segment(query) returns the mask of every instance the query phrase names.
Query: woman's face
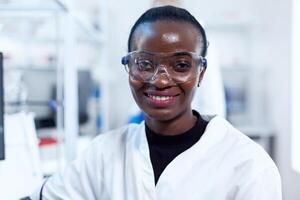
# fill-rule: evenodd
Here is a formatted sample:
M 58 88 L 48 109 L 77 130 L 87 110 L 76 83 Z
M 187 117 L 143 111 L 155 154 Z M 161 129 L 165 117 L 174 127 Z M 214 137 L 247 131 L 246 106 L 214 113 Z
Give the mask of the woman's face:
M 130 87 L 134 98 L 141 110 L 143 110 L 146 115 L 146 119 L 149 118 L 161 121 L 166 121 L 186 116 L 185 114 L 191 112 L 191 104 L 197 85 L 201 80 L 204 73 L 204 70 L 199 76 L 187 82 L 180 84 L 175 83 L 162 73 L 157 76 L 154 80 L 149 83 L 146 83 L 129 78 Z M 197 29 L 189 23 L 183 22 L 157 21 L 158 22 L 146 23 L 139 26 L 135 32 L 132 43 L 132 51 L 144 51 L 160 53 L 166 53 L 182 51 L 185 52 L 195 52 L 200 55 L 201 49 L 201 36 Z

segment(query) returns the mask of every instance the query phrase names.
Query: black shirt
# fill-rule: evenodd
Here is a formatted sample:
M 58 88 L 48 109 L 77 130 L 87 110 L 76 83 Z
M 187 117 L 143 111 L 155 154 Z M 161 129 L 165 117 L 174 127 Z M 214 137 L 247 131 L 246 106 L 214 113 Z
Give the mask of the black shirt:
M 156 184 L 160 176 L 169 163 L 177 156 L 195 144 L 200 138 L 203 134 L 207 126 L 208 122 L 201 118 L 200 114 L 193 110 L 193 115 L 197 117 L 197 121 L 193 127 L 189 130 L 181 134 L 173 136 L 167 136 L 159 134 L 154 132 L 146 125 L 146 134 L 149 147 L 150 151 L 150 157 L 152 165 L 154 172 L 155 180 L 155 184 Z

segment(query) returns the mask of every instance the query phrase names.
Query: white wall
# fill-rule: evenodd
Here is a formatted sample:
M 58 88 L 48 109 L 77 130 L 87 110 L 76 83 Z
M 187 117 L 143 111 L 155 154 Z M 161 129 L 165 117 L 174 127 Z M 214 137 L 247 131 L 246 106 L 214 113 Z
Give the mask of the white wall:
M 283 0 L 269 1 L 265 0 L 256 3 L 256 8 L 254 14 L 257 15 L 260 21 L 257 32 L 258 39 L 256 45 L 259 47 L 256 52 L 258 65 L 267 69 L 268 69 L 268 83 L 265 91 L 268 95 L 268 115 L 269 121 L 274 130 L 277 135 L 276 148 L 276 159 L 282 178 L 283 183 L 284 199 L 291 200 L 295 200 L 299 198 L 300 194 L 300 174 L 291 169 L 291 140 L 292 136 L 291 129 L 291 95 L 290 91 L 291 87 L 291 29 L 292 22 L 291 15 L 292 8 L 290 0 Z
M 292 164 L 293 168 L 299 172 L 300 174 L 300 126 L 299 122 L 300 114 L 299 109 L 300 111 L 300 96 L 299 89 L 300 81 L 299 77 L 300 71 L 299 67 L 300 65 L 299 55 L 300 49 L 300 21 L 296 19 L 300 19 L 300 2 L 297 0 L 293 0 L 292 25 L 293 23 L 292 34 L 292 69 L 291 74 L 292 78 L 292 111 L 291 109 L 292 115 Z
M 271 20 L 273 20 L 274 24 L 271 28 L 270 32 L 274 34 L 269 38 L 271 44 L 269 48 L 270 52 L 268 55 L 274 58 L 281 58 L 276 61 L 273 61 L 274 70 L 272 73 L 272 80 L 277 80 L 270 83 L 270 95 L 274 98 L 270 99 L 270 103 L 272 103 L 271 115 L 273 120 L 273 125 L 278 133 L 277 150 L 277 158 L 283 182 L 284 196 L 286 200 L 295 200 L 299 198 L 300 194 L 300 174 L 294 171 L 291 166 L 291 140 L 292 136 L 291 129 L 291 107 L 291 95 L 290 91 L 291 85 L 291 15 L 291 1 L 281 0 L 276 2 L 273 8 L 273 14 Z

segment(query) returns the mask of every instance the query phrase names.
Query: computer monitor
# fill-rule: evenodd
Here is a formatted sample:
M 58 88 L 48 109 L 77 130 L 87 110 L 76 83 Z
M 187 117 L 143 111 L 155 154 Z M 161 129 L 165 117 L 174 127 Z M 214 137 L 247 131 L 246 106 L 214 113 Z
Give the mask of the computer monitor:
M 0 51 L 0 160 L 4 160 L 5 156 L 4 138 L 4 103 L 4 99 L 3 94 L 4 96 L 3 85 L 3 55 Z

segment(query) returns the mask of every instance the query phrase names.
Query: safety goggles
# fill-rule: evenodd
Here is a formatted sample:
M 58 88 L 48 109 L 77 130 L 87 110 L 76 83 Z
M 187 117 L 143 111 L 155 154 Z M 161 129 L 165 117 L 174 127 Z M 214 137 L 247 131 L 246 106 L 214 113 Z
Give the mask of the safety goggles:
M 197 77 L 207 65 L 206 59 L 199 55 L 193 52 L 180 52 L 160 53 L 156 53 L 144 51 L 132 51 L 122 58 L 122 63 L 131 78 L 139 81 L 146 82 L 151 82 L 155 80 L 159 75 L 164 75 L 170 80 L 172 80 L 176 83 L 183 83 L 191 80 Z

